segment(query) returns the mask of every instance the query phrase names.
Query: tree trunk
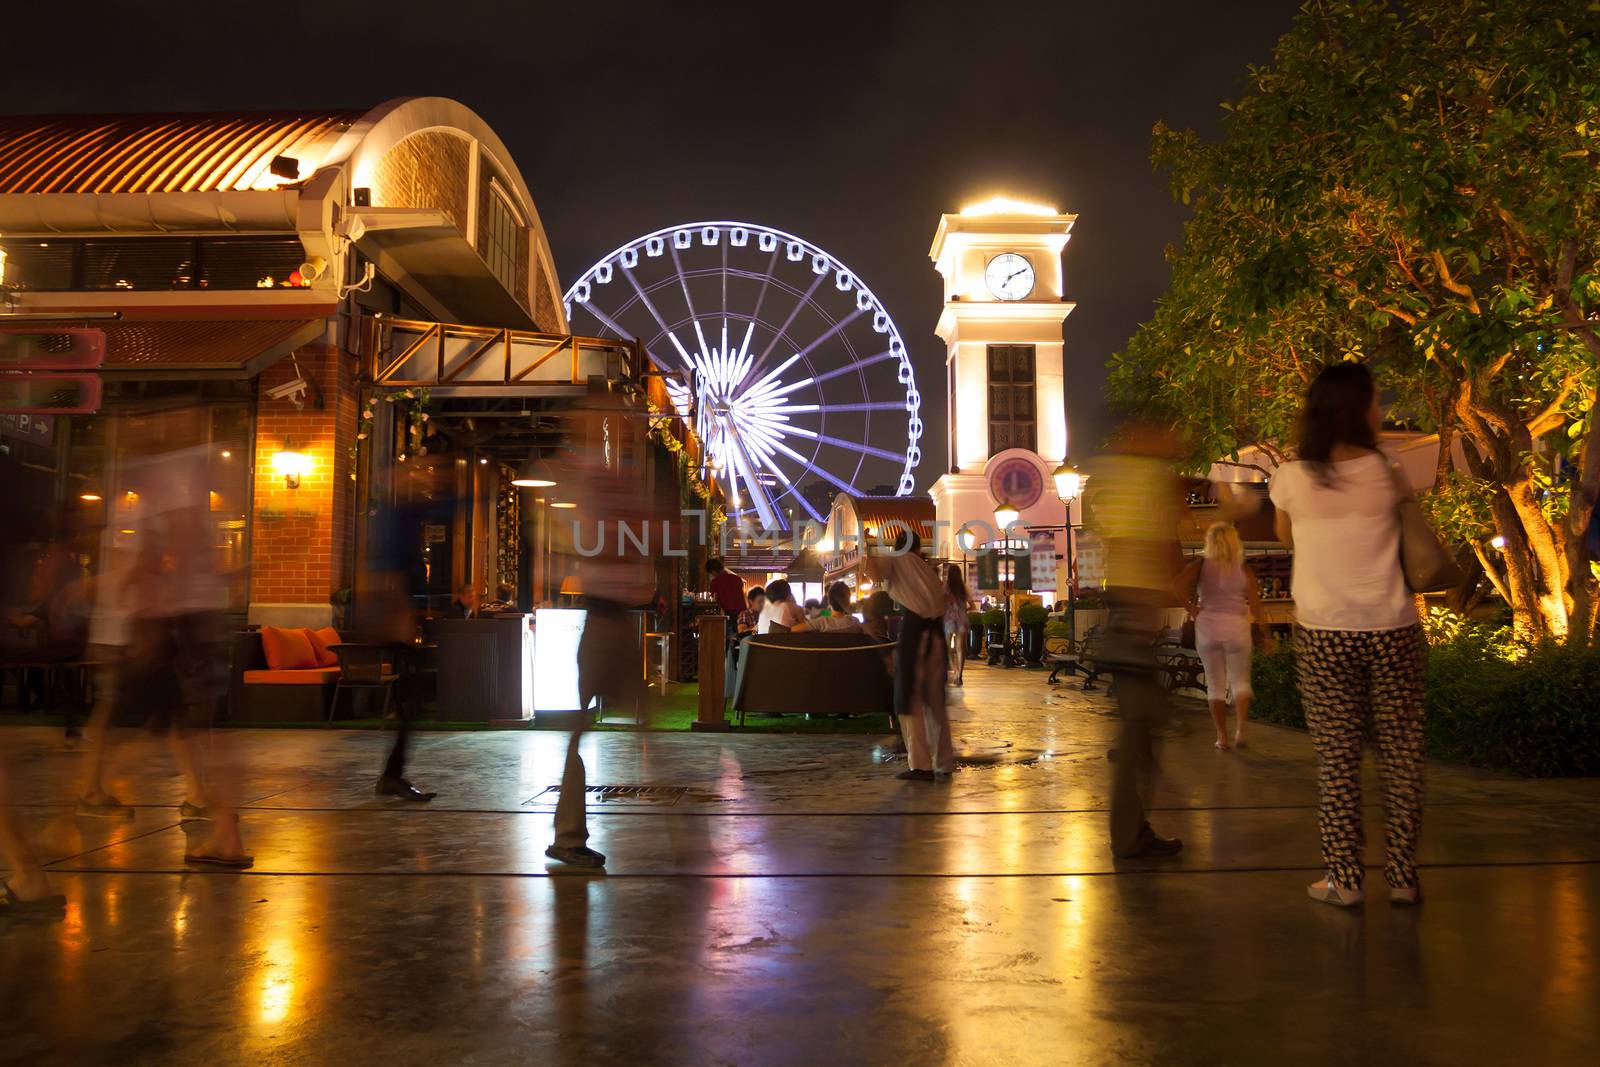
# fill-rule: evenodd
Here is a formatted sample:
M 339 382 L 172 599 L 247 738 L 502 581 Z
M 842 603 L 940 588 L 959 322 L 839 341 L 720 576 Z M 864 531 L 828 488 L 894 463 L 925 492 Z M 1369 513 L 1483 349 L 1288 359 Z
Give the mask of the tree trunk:
M 1496 528 L 1504 542 L 1501 552 L 1506 565 L 1505 588 L 1513 615 L 1513 631 L 1522 640 L 1539 640 L 1548 636 L 1548 628 L 1540 610 L 1535 573 L 1536 567 L 1520 518 L 1503 488 L 1498 488 L 1491 503 Z

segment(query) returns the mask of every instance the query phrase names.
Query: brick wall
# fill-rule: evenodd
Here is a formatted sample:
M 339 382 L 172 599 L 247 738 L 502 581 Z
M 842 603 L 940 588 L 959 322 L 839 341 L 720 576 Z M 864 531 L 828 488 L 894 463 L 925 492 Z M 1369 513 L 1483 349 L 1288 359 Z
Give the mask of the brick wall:
M 374 206 L 427 208 L 443 210 L 458 228 L 465 232 L 467 220 L 469 168 L 469 142 L 449 133 L 430 131 L 411 135 L 384 154 L 376 169 L 373 188 Z
M 301 372 L 322 386 L 326 408 L 317 410 L 309 393 L 303 410 L 297 411 L 290 400 L 274 400 L 267 391 L 296 377 L 293 362 L 286 358 L 262 373 L 257 404 L 255 483 L 251 544 L 251 604 L 327 604 L 332 593 L 350 584 L 349 558 L 354 529 L 353 507 L 354 491 L 349 454 L 358 418 L 354 381 L 355 359 L 333 346 L 320 344 L 303 347 L 296 354 Z M 275 454 L 286 447 L 309 456 L 312 462 L 298 489 L 289 489 L 272 461 Z

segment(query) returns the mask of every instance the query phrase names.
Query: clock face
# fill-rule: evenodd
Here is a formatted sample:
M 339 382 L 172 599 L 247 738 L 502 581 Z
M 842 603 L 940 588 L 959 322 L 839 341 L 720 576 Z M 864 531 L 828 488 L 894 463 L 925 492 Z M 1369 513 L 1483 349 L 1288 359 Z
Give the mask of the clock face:
M 1032 292 L 1035 282 L 1034 270 L 1030 262 L 1020 254 L 1007 252 L 996 256 L 988 262 L 985 272 L 985 279 L 990 292 L 999 300 L 1022 300 Z

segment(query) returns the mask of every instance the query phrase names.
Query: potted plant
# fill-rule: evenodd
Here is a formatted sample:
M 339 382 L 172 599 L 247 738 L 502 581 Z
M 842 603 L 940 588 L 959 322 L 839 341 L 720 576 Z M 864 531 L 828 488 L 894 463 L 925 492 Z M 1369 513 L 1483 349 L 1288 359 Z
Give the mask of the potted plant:
M 967 655 L 969 659 L 977 659 L 982 655 L 984 643 L 983 628 L 984 624 L 982 614 L 976 611 L 969 611 L 967 617 L 969 628 L 967 634 Z
M 1041 666 L 1045 648 L 1045 625 L 1048 620 L 1048 612 L 1042 605 L 1032 602 L 1021 605 L 1016 612 L 1020 631 L 1023 660 L 1030 666 Z
M 1008 635 L 1006 631 L 1006 614 L 1002 609 L 992 608 L 981 614 L 988 651 L 988 663 L 993 666 L 1004 653 L 1008 643 Z

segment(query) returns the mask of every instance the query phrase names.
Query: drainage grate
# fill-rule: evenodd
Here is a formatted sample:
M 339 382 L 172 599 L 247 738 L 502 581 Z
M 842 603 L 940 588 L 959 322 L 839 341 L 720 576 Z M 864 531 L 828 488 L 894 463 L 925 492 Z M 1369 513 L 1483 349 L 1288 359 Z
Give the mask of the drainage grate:
M 632 801 L 668 805 L 674 804 L 688 793 L 688 786 L 589 785 L 584 789 L 588 798 L 601 802 Z M 559 785 L 547 787 L 541 794 L 524 803 L 533 804 L 559 796 L 561 789 Z

